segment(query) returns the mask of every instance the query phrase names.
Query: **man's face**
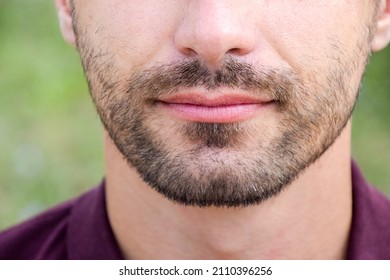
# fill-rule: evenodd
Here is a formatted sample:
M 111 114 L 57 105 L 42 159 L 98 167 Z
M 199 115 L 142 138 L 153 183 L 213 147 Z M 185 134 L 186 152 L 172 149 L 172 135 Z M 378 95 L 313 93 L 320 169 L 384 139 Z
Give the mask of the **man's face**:
M 183 204 L 202 206 L 244 206 L 258 203 L 277 194 L 296 178 L 298 174 L 322 155 L 338 136 L 350 118 L 357 96 L 364 69 L 369 53 L 375 10 L 373 0 L 350 1 L 346 0 L 331 0 L 327 1 L 309 0 L 266 1 L 150 0 L 137 1 L 131 0 L 74 0 L 74 23 L 78 47 L 89 83 L 92 96 L 105 127 L 115 144 L 130 165 L 135 168 L 147 183 L 170 199 Z

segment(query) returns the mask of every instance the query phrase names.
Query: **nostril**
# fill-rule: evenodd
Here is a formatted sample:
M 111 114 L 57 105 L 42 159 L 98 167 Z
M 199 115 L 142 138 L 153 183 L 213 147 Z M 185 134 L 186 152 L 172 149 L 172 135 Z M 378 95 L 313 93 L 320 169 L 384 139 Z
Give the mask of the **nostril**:
M 232 54 L 240 54 L 244 51 L 242 49 L 238 48 L 233 48 L 228 51 L 228 52 Z
M 197 55 L 197 53 L 194 49 L 190 48 L 182 48 L 181 51 L 184 55 L 189 56 L 189 57 Z

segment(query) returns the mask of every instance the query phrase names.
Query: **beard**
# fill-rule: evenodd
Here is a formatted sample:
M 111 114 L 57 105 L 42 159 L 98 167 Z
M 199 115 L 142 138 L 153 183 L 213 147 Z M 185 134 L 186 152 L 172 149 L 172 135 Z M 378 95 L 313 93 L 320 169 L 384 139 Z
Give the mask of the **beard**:
M 126 73 L 120 70 L 118 59 L 109 51 L 95 48 L 85 34 L 78 36 L 78 46 L 92 97 L 102 122 L 114 143 L 131 168 L 135 168 L 139 174 L 148 185 L 169 199 L 180 204 L 193 206 L 240 207 L 258 204 L 278 194 L 297 178 L 299 174 L 318 159 L 338 137 L 350 118 L 358 95 L 356 88 L 351 88 L 357 69 L 351 69 L 351 65 L 363 65 L 368 55 L 368 48 L 360 46 L 352 58 L 339 51 L 328 56 L 334 58 L 332 67 L 317 80 L 314 75 L 307 75 L 305 79 L 292 69 L 284 68 L 257 67 L 230 56 L 217 71 L 212 72 L 199 60 L 183 60 Z M 246 92 L 273 100 L 271 114 L 264 119 L 258 118 L 235 123 L 202 123 L 181 121 L 163 114 L 159 110 L 157 104 L 160 99 L 192 88 L 203 88 L 207 93 L 227 88 Z

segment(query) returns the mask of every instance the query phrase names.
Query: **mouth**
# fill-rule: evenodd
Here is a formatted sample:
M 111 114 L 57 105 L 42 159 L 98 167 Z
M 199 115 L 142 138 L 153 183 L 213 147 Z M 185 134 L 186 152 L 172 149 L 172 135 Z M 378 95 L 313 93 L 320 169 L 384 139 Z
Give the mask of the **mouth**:
M 211 97 L 201 94 L 180 94 L 157 100 L 155 104 L 175 117 L 186 121 L 208 123 L 229 123 L 240 122 L 254 118 L 261 112 L 267 109 L 275 103 L 275 101 L 271 99 L 259 98 L 243 95 L 236 94 L 222 95 L 215 97 Z

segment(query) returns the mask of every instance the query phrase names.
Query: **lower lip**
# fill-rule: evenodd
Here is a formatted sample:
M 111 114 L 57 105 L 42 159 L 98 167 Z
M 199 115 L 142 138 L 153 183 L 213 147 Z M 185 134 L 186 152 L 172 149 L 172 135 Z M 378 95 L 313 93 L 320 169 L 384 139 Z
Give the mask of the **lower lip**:
M 244 121 L 255 117 L 257 113 L 272 104 L 272 102 L 266 103 L 244 104 L 240 104 L 217 106 L 207 106 L 190 104 L 180 103 L 172 103 L 158 102 L 158 104 L 175 116 L 184 120 L 188 121 L 210 123 L 228 123 Z

